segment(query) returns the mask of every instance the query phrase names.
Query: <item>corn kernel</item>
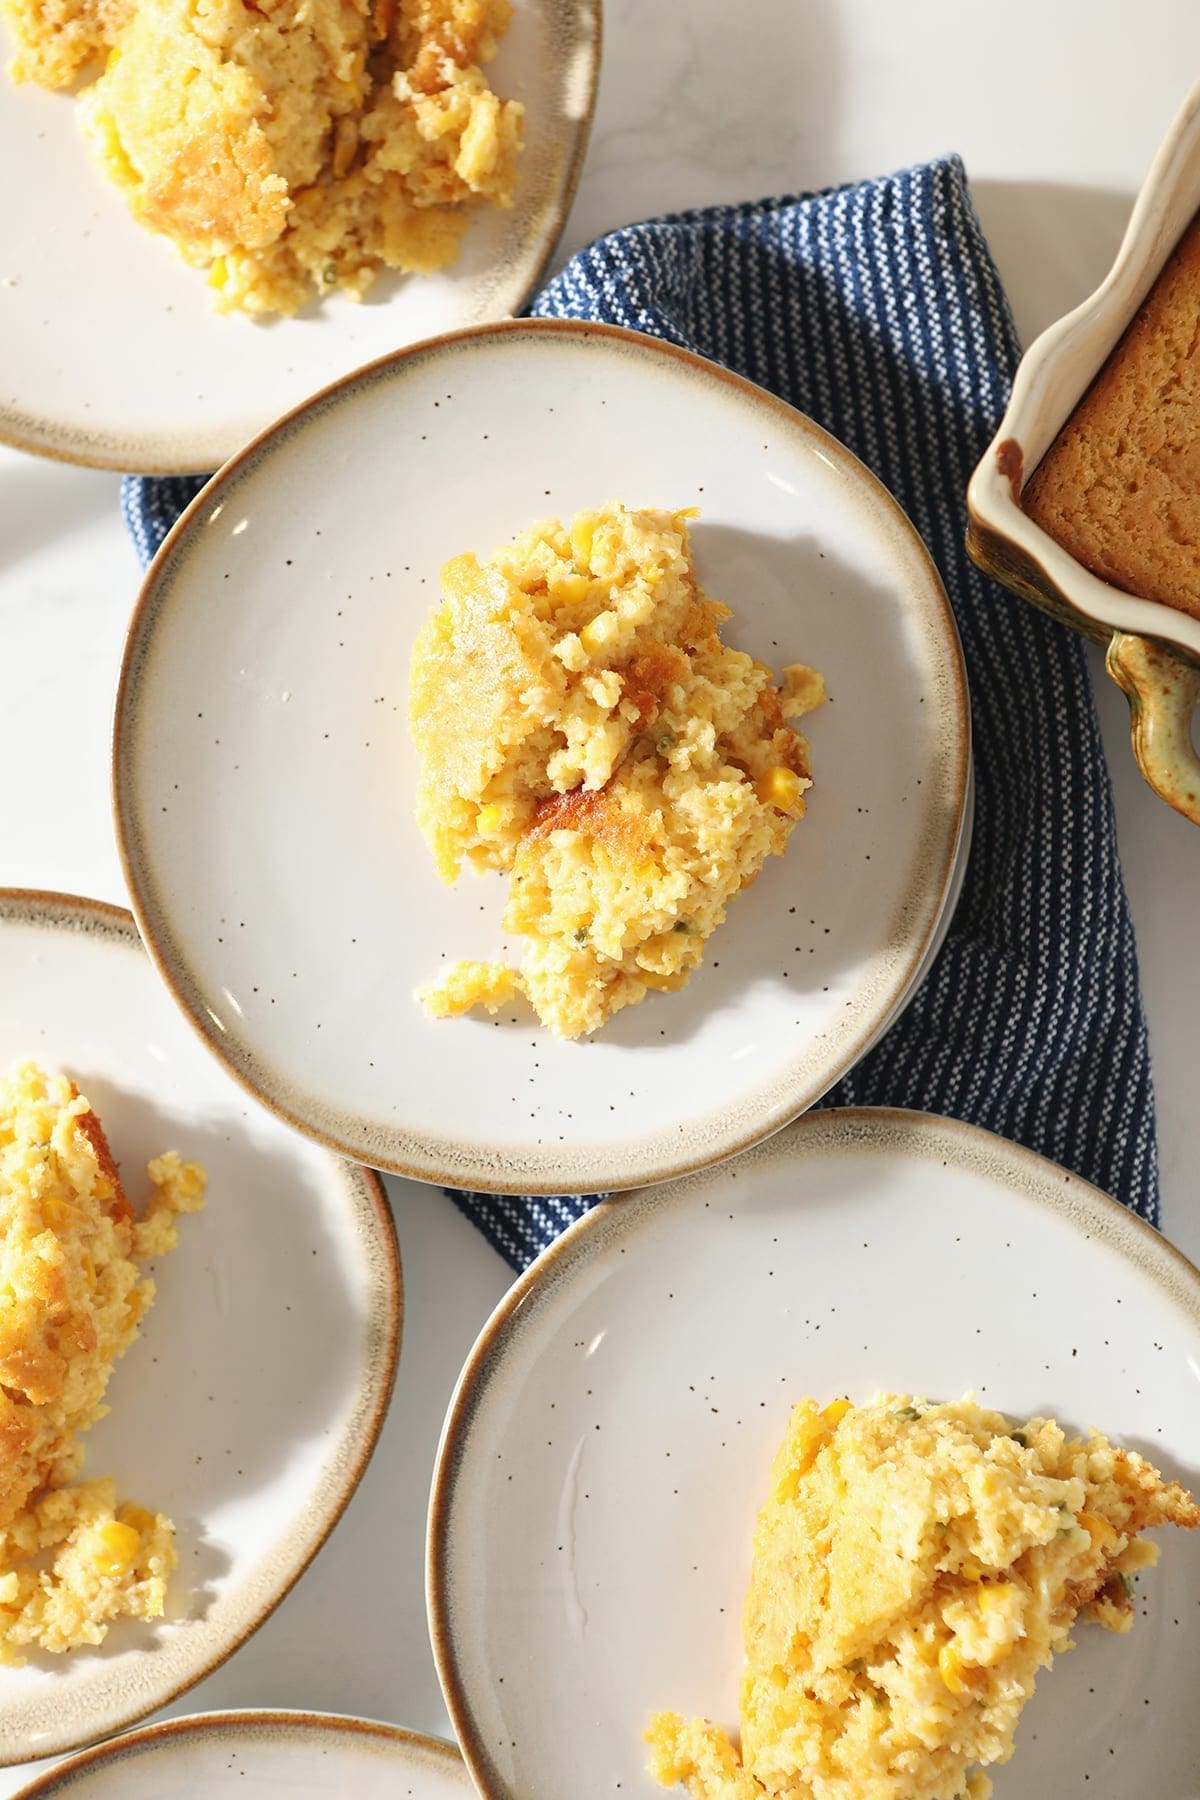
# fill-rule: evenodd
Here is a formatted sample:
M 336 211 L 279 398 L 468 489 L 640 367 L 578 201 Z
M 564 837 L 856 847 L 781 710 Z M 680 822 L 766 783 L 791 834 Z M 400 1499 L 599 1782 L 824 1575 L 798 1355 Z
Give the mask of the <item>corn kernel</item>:
M 553 599 L 570 603 L 576 603 L 586 598 L 591 586 L 590 578 L 585 574 L 576 572 L 571 572 L 553 576 L 549 583 L 549 591 Z
M 617 623 L 615 613 L 610 610 L 605 610 L 597 615 L 580 633 L 581 642 L 589 655 L 596 655 L 612 638 Z
M 687 983 L 689 971 L 681 971 L 674 973 L 661 973 L 643 970 L 638 970 L 638 977 L 646 987 L 655 991 L 670 992 L 679 991 Z
M 995 1611 L 1007 1603 L 1009 1597 L 1015 1590 L 1012 1583 L 993 1583 L 981 1586 L 978 1595 L 978 1604 L 981 1612 Z
M 1087 1511 L 1083 1511 L 1078 1514 L 1076 1522 L 1088 1535 L 1095 1547 L 1103 1549 L 1115 1542 L 1118 1535 L 1114 1527 L 1101 1516 Z
M 208 285 L 218 291 L 225 286 L 228 278 L 228 268 L 226 258 L 218 255 L 213 261 L 208 278 Z
M 57 1229 L 75 1224 L 84 1217 L 83 1213 L 69 1203 L 51 1195 L 43 1203 L 43 1215 L 48 1226 Z
M 949 1644 L 942 1647 L 939 1653 L 938 1660 L 939 1673 L 946 1688 L 955 1695 L 961 1695 L 965 1690 L 965 1684 L 962 1677 L 963 1660 L 956 1650 Z
M 141 1546 L 141 1535 L 132 1525 L 114 1520 L 104 1522 L 97 1532 L 97 1544 L 93 1554 L 95 1565 L 102 1575 L 120 1575 L 132 1567 Z
M 961 1564 L 959 1572 L 964 1579 L 971 1582 L 982 1582 L 984 1572 L 981 1566 L 972 1559 L 967 1559 Z
M 479 808 L 475 821 L 477 833 L 485 837 L 498 835 L 504 828 L 507 821 L 507 809 L 500 804 L 490 803 Z
M 812 1464 L 826 1441 L 825 1429 L 819 1412 L 812 1401 L 801 1401 L 793 1420 L 786 1446 L 789 1460 L 781 1467 L 778 1460 L 774 1472 L 773 1498 L 784 1501 L 795 1497 L 799 1480 Z
M 570 541 L 575 561 L 580 570 L 586 571 L 590 570 L 590 560 L 594 535 L 594 524 L 587 514 L 579 514 L 573 521 L 570 530 Z
M 141 179 L 128 156 L 112 118 L 107 115 L 100 115 L 99 126 L 102 158 L 114 180 L 120 185 L 135 186 Z
M 852 1408 L 851 1404 L 848 1399 L 842 1398 L 832 1402 L 823 1409 L 821 1417 L 830 1428 L 835 1428 L 841 1420 Z
M 786 812 L 796 805 L 802 791 L 800 777 L 791 770 L 782 766 L 774 766 L 767 769 L 755 784 L 756 797 L 763 803 L 773 805 Z
M 119 1521 L 127 1525 L 143 1536 L 152 1531 L 156 1523 L 155 1515 L 139 1505 L 129 1502 L 120 1506 L 117 1517 Z

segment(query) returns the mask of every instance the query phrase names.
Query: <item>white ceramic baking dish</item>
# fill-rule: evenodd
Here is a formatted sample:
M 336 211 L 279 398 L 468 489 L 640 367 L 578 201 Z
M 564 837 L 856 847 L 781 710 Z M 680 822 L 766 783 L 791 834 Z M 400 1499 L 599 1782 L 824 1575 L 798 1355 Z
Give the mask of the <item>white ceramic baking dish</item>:
M 1200 81 L 1192 89 L 1162 142 L 1139 194 L 1113 268 L 1091 297 L 1040 335 L 1021 360 L 1007 410 L 968 487 L 968 549 L 979 566 L 1018 593 L 1106 647 L 1107 669 L 1130 699 L 1133 750 L 1146 781 L 1173 807 L 1200 825 L 1200 760 L 1191 738 L 1192 713 L 1200 700 L 1200 621 L 1172 607 L 1123 592 L 1087 570 L 1027 516 L 1020 506 L 1021 489 L 1127 328 L 1187 225 L 1200 209 Z

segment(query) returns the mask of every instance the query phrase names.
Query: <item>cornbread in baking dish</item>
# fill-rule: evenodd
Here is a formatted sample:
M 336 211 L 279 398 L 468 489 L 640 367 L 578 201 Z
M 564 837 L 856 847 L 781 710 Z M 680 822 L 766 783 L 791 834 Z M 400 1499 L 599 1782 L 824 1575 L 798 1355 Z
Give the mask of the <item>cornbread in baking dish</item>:
M 1107 583 L 1142 598 L 1159 601 L 1200 619 L 1200 222 L 1197 218 L 1187 230 L 1128 329 L 1026 485 L 1020 500 L 1024 511 L 1079 562 Z
M 937 1406 L 905 1395 L 883 1395 L 864 1405 L 802 1401 L 792 1415 L 757 1525 L 743 1625 L 746 1665 L 742 1689 L 740 1750 L 718 1725 L 661 1712 L 650 1725 L 651 1771 L 664 1787 L 683 1782 L 696 1800 L 986 1800 L 992 1785 L 981 1768 L 1010 1758 L 1018 1719 L 1039 1671 L 1071 1645 L 1070 1632 L 1079 1618 L 1122 1632 L 1132 1625 L 1131 1577 L 1158 1557 L 1140 1533 L 1163 1524 L 1200 1527 L 1200 1507 L 1138 1455 L 1116 1448 L 1099 1435 L 1071 1436 L 1051 1419 L 1033 1418 L 1019 1428 L 969 1399 Z
M 785 721 L 815 707 L 823 697 L 822 677 L 799 663 L 785 670 L 781 690 L 764 664 L 722 643 L 717 630 L 729 611 L 697 585 L 685 512 L 631 510 L 616 502 L 571 521 L 542 520 L 482 563 L 469 553 L 451 560 L 442 571 L 443 600 L 416 638 L 411 668 L 411 724 L 421 761 L 417 817 L 441 877 L 453 884 L 464 862 L 512 877 L 504 927 L 525 941 L 520 975 L 501 964 L 459 962 L 419 994 L 430 1013 L 444 1017 L 480 1004 L 495 1012 L 520 984 L 543 1023 L 565 1038 L 589 1033 L 652 989 L 677 989 L 687 981 L 730 900 L 756 877 L 767 856 L 782 853 L 811 786 L 808 745 Z
M 119 1506 L 112 1480 L 74 1482 L 84 1455 L 77 1436 L 107 1412 L 103 1399 L 114 1364 L 137 1336 L 139 1321 L 154 1298 L 154 1285 L 142 1266 L 176 1245 L 176 1216 L 202 1206 L 205 1171 L 169 1152 L 149 1164 L 151 1195 L 142 1217 L 136 1219 L 98 1117 L 72 1083 L 29 1062 L 0 1077 L 0 1661 L 19 1664 L 28 1646 L 58 1652 L 101 1642 L 116 1617 L 154 1618 L 162 1613 L 166 1579 L 176 1562 L 171 1519 L 129 1503 Z
M 523 126 L 523 106 L 493 94 L 480 66 L 492 58 L 512 13 L 509 0 L 151 0 L 0 0 L 14 43 L 13 76 L 53 86 L 68 84 L 103 61 L 103 70 L 79 98 L 79 120 L 97 163 L 124 194 L 137 221 L 169 238 L 186 262 L 207 269 L 217 310 L 292 314 L 312 297 L 338 288 L 360 298 L 383 268 L 428 274 L 455 261 L 471 202 L 512 205 Z

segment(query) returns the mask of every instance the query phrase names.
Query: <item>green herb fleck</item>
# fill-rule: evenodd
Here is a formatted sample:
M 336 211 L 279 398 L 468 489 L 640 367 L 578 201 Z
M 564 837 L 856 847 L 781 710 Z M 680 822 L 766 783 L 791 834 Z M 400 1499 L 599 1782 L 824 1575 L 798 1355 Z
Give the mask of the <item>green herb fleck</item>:
M 694 932 L 695 928 L 694 924 L 690 921 L 685 919 L 680 919 L 674 922 L 673 928 L 674 932 L 689 934 Z
M 1122 1586 L 1127 1597 L 1131 1600 L 1134 1598 L 1134 1586 L 1131 1578 L 1123 1572 L 1118 1572 Z
M 1014 1442 L 1023 1447 L 1027 1447 L 1028 1441 L 1026 1433 L 1020 1430 L 1015 1430 L 1008 1434 Z
M 678 741 L 675 733 L 669 729 L 664 729 L 656 739 L 656 747 L 659 752 L 664 752 L 674 747 Z
M 574 940 L 576 944 L 580 945 L 584 944 L 588 941 L 589 933 L 586 927 L 581 926 L 576 928 L 573 934 Z
M 896 1416 L 912 1421 L 918 1420 L 921 1416 L 921 1409 L 911 1404 L 908 1404 L 896 1409 Z

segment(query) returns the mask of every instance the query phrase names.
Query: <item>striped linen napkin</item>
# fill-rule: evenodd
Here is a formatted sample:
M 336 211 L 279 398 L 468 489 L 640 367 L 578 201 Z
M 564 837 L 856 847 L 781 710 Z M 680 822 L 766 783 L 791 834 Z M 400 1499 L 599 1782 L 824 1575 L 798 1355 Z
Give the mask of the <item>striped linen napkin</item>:
M 1081 640 L 980 575 L 964 551 L 966 482 L 1001 416 L 1020 351 L 1010 313 L 973 209 L 962 163 L 954 156 L 883 179 L 814 195 L 696 211 L 618 230 L 574 257 L 533 304 L 534 316 L 604 320 L 661 338 L 733 368 L 807 413 L 849 446 L 888 486 L 922 534 L 946 582 L 962 636 L 971 694 L 976 778 L 975 830 L 963 891 L 942 951 L 904 1015 L 825 1100 L 824 1105 L 892 1105 L 952 1116 L 994 1130 L 1067 1166 L 1158 1223 L 1158 1171 L 1153 1092 L 1131 921 L 1119 864 L 1110 785 Z M 454 1194 L 453 1198 L 515 1269 L 522 1269 L 595 1199 Z M 143 477 L 122 484 L 124 517 L 145 563 L 201 480 Z

